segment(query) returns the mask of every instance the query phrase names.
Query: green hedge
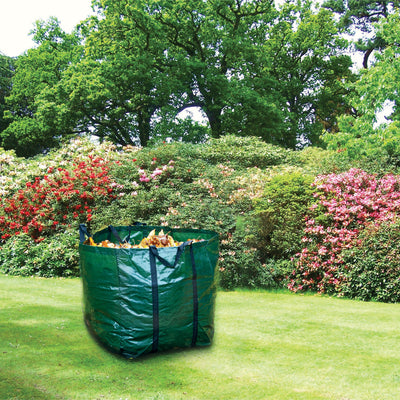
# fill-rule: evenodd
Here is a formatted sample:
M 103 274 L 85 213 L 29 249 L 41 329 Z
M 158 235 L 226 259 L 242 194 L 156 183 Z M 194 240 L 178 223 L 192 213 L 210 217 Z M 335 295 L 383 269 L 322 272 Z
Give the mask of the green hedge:
M 36 182 L 54 195 L 62 187 L 64 199 L 61 210 L 55 202 L 35 211 L 34 203 L 31 212 L 36 212 L 29 224 L 53 221 L 51 229 L 44 229 L 32 237 L 28 228 L 5 236 L 0 242 L 0 270 L 8 274 L 46 277 L 79 275 L 78 242 L 78 224 L 84 221 L 93 232 L 110 225 L 128 225 L 136 221 L 167 227 L 185 227 L 214 230 L 220 234 L 219 284 L 223 288 L 247 287 L 277 288 L 287 286 L 296 264 L 290 258 L 302 250 L 305 224 L 304 216 L 314 201 L 315 188 L 311 184 L 320 171 L 325 173 L 346 170 L 347 161 L 331 151 L 312 149 L 294 152 L 264 143 L 259 139 L 228 136 L 197 145 L 177 142 L 140 149 L 133 147 L 118 148 L 106 143 L 96 145 L 83 138 L 74 140 L 60 150 L 30 159 L 17 158 L 12 152 L 0 151 L 1 202 L 0 220 L 6 221 L 8 199 L 24 202 L 27 188 L 35 195 L 31 182 Z M 400 300 L 399 223 L 392 225 L 384 224 L 379 227 L 369 227 L 343 256 L 341 273 L 343 285 L 337 294 L 360 299 L 392 302 Z M 107 195 L 98 197 L 90 205 L 82 196 L 93 175 Z M 330 218 L 314 206 L 313 217 L 317 223 L 328 224 Z M 105 168 L 101 176 L 85 166 L 91 166 L 88 160 L 102 159 L 100 167 Z M 12 226 L 12 221 L 8 218 L 7 227 Z
M 340 272 L 343 274 L 345 282 L 342 288 L 342 295 L 351 298 L 367 301 L 396 302 L 400 302 L 400 220 L 393 224 L 385 223 L 379 226 L 372 225 L 365 229 L 360 236 L 359 241 L 352 248 L 345 251 L 343 255 L 343 263 Z

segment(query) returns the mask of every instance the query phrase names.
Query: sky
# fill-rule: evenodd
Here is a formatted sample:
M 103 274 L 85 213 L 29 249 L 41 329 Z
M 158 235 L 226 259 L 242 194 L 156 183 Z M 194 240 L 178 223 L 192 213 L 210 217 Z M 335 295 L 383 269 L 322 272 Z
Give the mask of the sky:
M 34 27 L 36 20 L 47 20 L 51 17 L 57 17 L 61 23 L 61 27 L 67 32 L 71 32 L 74 27 L 88 16 L 92 14 L 91 5 L 91 0 L 0 0 L 0 53 L 12 57 L 18 56 L 35 45 L 29 33 Z

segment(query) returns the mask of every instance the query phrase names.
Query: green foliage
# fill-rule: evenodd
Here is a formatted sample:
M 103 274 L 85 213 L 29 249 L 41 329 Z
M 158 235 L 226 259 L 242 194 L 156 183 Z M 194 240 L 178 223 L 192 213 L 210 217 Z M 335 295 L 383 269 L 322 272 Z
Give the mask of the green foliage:
M 182 1 L 106 0 L 92 2 L 97 14 L 82 22 L 70 35 L 63 32 L 58 21 L 53 18 L 46 22 L 38 22 L 34 31 L 34 39 L 38 46 L 19 58 L 6 111 L 11 123 L 0 135 L 0 144 L 7 149 L 15 149 L 18 155 L 31 156 L 58 145 L 62 139 L 88 132 L 117 144 L 146 146 L 168 139 L 202 143 L 209 137 L 218 138 L 228 134 L 261 137 L 265 142 L 293 149 L 305 143 L 318 143 L 323 125 L 336 126 L 336 117 L 346 111 L 348 90 L 343 86 L 346 80 L 351 79 L 351 58 L 342 54 L 348 43 L 340 36 L 333 14 L 326 9 L 312 6 L 311 0 L 289 1 L 279 8 L 270 0 L 232 1 Z M 181 112 L 196 106 L 209 124 L 205 127 L 189 118 L 180 119 Z
M 198 143 L 203 143 L 209 138 L 210 134 L 209 128 L 188 116 L 183 119 L 173 120 L 169 117 L 164 118 L 165 114 L 159 116 L 159 120 L 154 125 L 149 144 L 153 145 L 158 143 L 175 141 L 180 142 L 197 144 Z
M 382 170 L 388 170 L 400 166 L 400 148 L 399 144 L 400 136 L 399 121 L 395 121 L 387 125 L 382 125 L 374 128 L 373 122 L 375 117 L 366 115 L 356 118 L 348 116 L 341 118 L 339 123 L 340 131 L 333 134 L 325 133 L 323 139 L 327 144 L 328 150 L 336 150 L 341 153 L 341 159 L 347 159 L 351 162 L 357 162 L 359 166 L 365 169 Z
M 329 149 L 341 151 L 350 159 L 370 162 L 379 159 L 384 169 L 400 166 L 399 129 L 399 115 L 398 110 L 400 99 L 398 91 L 398 83 L 400 74 L 399 48 L 398 44 L 400 17 L 394 14 L 383 20 L 377 26 L 377 30 L 386 43 L 385 50 L 376 55 L 376 61 L 368 70 L 364 70 L 359 79 L 354 85 L 354 95 L 351 102 L 352 106 L 357 110 L 358 116 L 342 116 L 339 120 L 339 133 L 326 133 L 323 138 Z M 377 113 L 388 107 L 393 105 L 393 113 L 386 119 L 388 123 L 377 125 Z
M 234 167 L 238 167 L 242 168 L 251 167 L 266 168 L 274 165 L 278 165 L 284 163 L 287 157 L 291 152 L 283 148 L 263 142 L 260 138 L 252 137 L 239 137 L 232 135 L 227 135 L 217 140 L 212 139 L 205 144 L 205 146 L 201 147 L 199 156 L 211 163 L 229 162 Z
M 314 180 L 314 176 L 305 174 L 304 171 L 296 170 L 276 175 L 267 183 L 262 197 L 255 200 L 255 218 L 257 230 L 254 234 L 253 239 L 256 247 L 260 250 L 264 257 L 279 259 L 288 259 L 300 250 L 302 245 L 301 240 L 305 223 L 304 217 L 307 213 L 308 209 L 314 198 L 313 197 L 314 190 L 311 185 Z
M 368 63 L 371 55 L 374 51 L 383 49 L 386 45 L 385 39 L 380 33 L 374 29 L 374 24 L 381 20 L 388 18 L 390 14 L 395 13 L 400 4 L 399 0 L 381 0 L 377 1 L 373 0 L 354 1 L 348 0 L 324 0 L 323 6 L 337 13 L 340 17 L 339 23 L 342 29 L 346 29 L 351 34 L 362 33 L 362 35 L 358 34 L 358 38 L 355 44 L 356 49 L 364 54 L 363 67 L 368 69 Z
M 336 173 L 345 171 L 358 164 L 354 160 L 350 160 L 345 154 L 334 150 L 328 150 L 313 146 L 309 146 L 301 150 L 294 152 L 289 155 L 288 163 L 304 170 L 308 174 L 316 175 L 335 172 Z
M 229 136 L 219 139 L 214 139 L 204 145 L 195 145 L 178 142 L 140 149 L 130 146 L 117 150 L 108 143 L 97 145 L 85 139 L 74 140 L 61 149 L 27 160 L 20 159 L 12 152 L 1 153 L 2 202 L 8 206 L 2 212 L 4 225 L 3 238 L 6 246 L 11 246 L 17 232 L 35 228 L 35 239 L 42 240 L 43 246 L 56 247 L 59 236 L 68 225 L 77 230 L 78 222 L 89 221 L 91 230 L 96 231 L 108 225 L 128 225 L 136 221 L 168 227 L 185 227 L 210 229 L 219 233 L 227 256 L 220 260 L 222 286 L 231 287 L 239 284 L 249 287 L 261 286 L 266 287 L 274 284 L 269 272 L 265 270 L 258 258 L 260 253 L 245 239 L 249 235 L 237 223 L 238 216 L 246 216 L 253 208 L 252 199 L 261 195 L 269 172 L 254 166 L 258 164 L 263 166 L 282 163 L 290 152 L 264 143 L 260 139 Z M 106 185 L 108 195 L 96 196 L 96 203 L 90 204 L 80 197 L 94 178 L 96 185 Z M 31 203 L 28 228 L 21 222 L 18 227 L 12 213 L 20 213 L 19 202 Z M 17 272 L 31 255 L 22 251 L 13 273 Z M 87 160 L 101 161 L 101 171 L 90 167 Z M 37 264 L 40 273 L 46 274 L 47 263 Z M 25 234 L 21 234 L 20 245 L 28 245 Z M 44 195 L 49 202 L 44 209 L 40 198 Z M 7 269 L 12 263 L 11 252 L 6 253 L 11 257 Z M 97 178 L 99 171 L 103 176 Z
M 340 271 L 343 275 L 345 281 L 341 291 L 342 295 L 351 298 L 367 301 L 373 300 L 383 302 L 400 302 L 400 223 L 398 221 L 394 223 L 384 223 L 378 226 L 372 224 L 363 231 L 358 240 L 351 249 L 345 250 L 342 259 L 343 263 Z
M 180 142 L 165 143 L 140 149 L 132 146 L 117 148 L 109 143 L 96 144 L 84 138 L 73 140 L 62 148 L 27 160 L 17 157 L 13 151 L 0 151 L 0 194 L 2 204 L 11 204 L 26 200 L 29 193 L 36 202 L 30 213 L 37 212 L 34 221 L 46 227 L 34 241 L 23 233 L 16 235 L 16 220 L 5 206 L 0 212 L 11 229 L 3 239 L 0 261 L 2 270 L 10 274 L 46 276 L 73 276 L 78 274 L 77 227 L 79 222 L 90 221 L 90 229 L 94 232 L 108 225 L 128 225 L 136 221 L 167 227 L 185 227 L 214 230 L 220 234 L 219 286 L 228 289 L 239 287 L 281 288 L 287 284 L 295 266 L 290 259 L 302 246 L 305 213 L 314 199 L 311 184 L 313 177 L 321 172 L 327 173 L 344 171 L 353 162 L 336 151 L 310 148 L 295 152 L 264 143 L 260 138 L 228 135 L 199 145 Z M 368 288 L 367 279 L 371 280 L 371 274 L 360 269 L 372 270 L 372 262 L 366 266 L 358 260 L 374 259 L 367 250 L 373 246 L 366 235 L 363 243 L 347 256 L 353 269 L 339 272 L 351 276 L 350 283 L 363 278 L 364 288 Z M 397 247 L 384 248 L 383 244 L 396 242 L 395 225 L 373 235 L 382 246 L 377 251 L 376 261 L 383 260 L 379 268 L 396 261 Z M 334 212 L 326 216 L 326 206 L 313 207 L 308 229 L 322 225 L 328 229 L 339 217 Z M 92 207 L 80 197 L 93 178 L 105 185 L 108 194 L 99 195 Z M 106 166 L 107 175 L 96 176 L 98 171 L 89 168 L 88 160 L 101 160 L 101 168 Z M 396 290 L 388 286 L 379 295 L 379 301 L 394 301 L 389 296 L 396 296 Z M 43 210 L 39 197 L 43 195 L 56 195 L 60 191 L 61 204 L 55 197 Z M 359 285 L 355 288 L 348 285 L 339 293 L 361 298 Z M 354 179 L 346 183 L 346 190 L 353 194 L 358 180 Z M 369 296 L 378 286 L 375 273 L 374 287 L 366 289 Z M 56 229 L 46 229 L 47 222 L 54 224 L 57 220 Z M 397 196 L 397 186 L 391 185 L 393 197 Z M 19 214 L 23 207 L 15 206 L 12 211 Z M 329 175 L 334 184 L 338 175 Z M 373 184 L 373 178 L 367 177 L 364 181 Z M 382 276 L 390 283 L 389 277 L 382 272 Z M 310 237 L 315 246 L 317 236 Z M 390 270 L 391 278 L 397 267 Z M 78 212 L 83 206 L 84 214 Z M 300 276 L 301 282 L 307 278 Z
M 0 133 L 0 144 L 7 149 L 15 149 L 18 155 L 25 156 L 32 156 L 59 144 L 61 139 L 70 135 L 76 133 L 74 124 L 75 120 L 72 113 L 68 112 L 69 123 L 60 120 L 60 111 L 65 109 L 67 102 L 65 97 L 56 104 L 55 99 L 57 89 L 61 83 L 63 75 L 68 68 L 82 56 L 79 33 L 66 34 L 60 27 L 60 21 L 51 17 L 48 22 L 38 21 L 34 31 L 34 39 L 38 46 L 18 58 L 15 63 L 15 74 L 12 81 L 12 88 L 10 94 L 6 99 L 7 108 L 6 115 L 10 121 L 10 125 Z
M 16 235 L 9 239 L 5 244 L 1 246 L 0 257 L 0 270 L 6 274 L 26 276 L 55 277 L 62 277 L 79 276 L 79 258 L 77 250 L 78 241 L 76 231 L 67 230 L 58 233 L 39 242 L 34 241 L 29 235 L 25 234 Z
M 219 283 L 222 288 L 231 289 L 238 287 L 245 288 L 272 288 L 277 287 L 271 271 L 262 264 L 258 250 L 250 245 L 246 238 L 236 232 L 233 234 L 228 235 L 227 239 L 223 240 L 221 244 L 219 261 L 220 271 L 220 278 Z
M 4 111 L 6 110 L 5 99 L 10 93 L 12 86 L 12 79 L 14 72 L 14 59 L 6 56 L 0 53 L 0 132 L 7 128 L 9 122 L 4 116 Z
M 271 40 L 266 40 L 263 46 L 265 57 L 270 61 L 267 65 L 271 75 L 279 84 L 279 88 L 272 86 L 280 95 L 280 103 L 278 107 L 284 111 L 285 125 L 285 134 L 271 142 L 294 148 L 305 142 L 319 145 L 323 125 L 335 126 L 337 116 L 344 112 L 347 102 L 346 94 L 347 90 L 342 82 L 353 78 L 349 68 L 352 62 L 348 56 L 344 56 L 341 51 L 348 47 L 347 41 L 339 35 L 338 27 L 332 15 L 328 10 L 321 8 L 314 9 L 315 2 L 310 1 L 284 2 L 278 17 L 271 28 Z M 283 46 L 286 50 L 282 51 Z

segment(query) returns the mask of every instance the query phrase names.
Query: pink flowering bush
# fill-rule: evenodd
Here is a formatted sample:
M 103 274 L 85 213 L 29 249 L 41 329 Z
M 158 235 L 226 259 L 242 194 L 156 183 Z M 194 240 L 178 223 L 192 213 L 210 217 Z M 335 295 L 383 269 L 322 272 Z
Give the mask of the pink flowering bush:
M 400 212 L 400 176 L 390 174 L 380 177 L 358 169 L 352 169 L 344 173 L 318 176 L 313 183 L 315 202 L 310 208 L 309 213 L 306 217 L 306 226 L 302 240 L 305 246 L 295 259 L 295 267 L 288 287 L 293 291 L 315 290 L 321 293 L 341 293 L 341 289 L 346 279 L 345 268 L 342 252 L 358 243 L 360 232 L 371 224 L 379 225 L 384 222 L 393 220 Z

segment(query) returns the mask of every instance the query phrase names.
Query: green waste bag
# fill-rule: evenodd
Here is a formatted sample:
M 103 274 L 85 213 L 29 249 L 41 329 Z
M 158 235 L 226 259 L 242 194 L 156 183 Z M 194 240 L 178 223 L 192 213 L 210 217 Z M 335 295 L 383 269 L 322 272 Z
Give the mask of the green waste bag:
M 83 310 L 85 323 L 96 339 L 110 350 L 129 358 L 135 358 L 147 353 L 163 351 L 170 349 L 210 345 L 214 334 L 214 313 L 216 290 L 216 282 L 215 278 L 218 258 L 218 234 L 212 231 L 191 229 L 167 229 L 176 242 L 184 242 L 179 247 L 151 248 L 112 248 L 91 246 L 83 243 L 90 236 L 85 225 L 81 225 L 79 250 L 81 274 L 83 286 Z M 149 226 L 139 224 L 132 226 L 109 227 L 95 233 L 92 238 L 97 244 L 106 239 L 114 243 L 123 242 L 137 244 L 154 229 L 158 231 L 165 227 Z M 192 242 L 188 239 L 204 239 L 198 242 Z

